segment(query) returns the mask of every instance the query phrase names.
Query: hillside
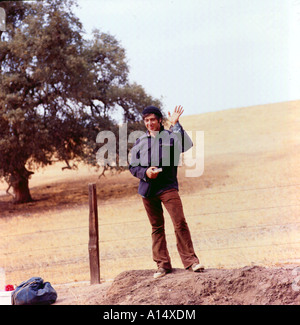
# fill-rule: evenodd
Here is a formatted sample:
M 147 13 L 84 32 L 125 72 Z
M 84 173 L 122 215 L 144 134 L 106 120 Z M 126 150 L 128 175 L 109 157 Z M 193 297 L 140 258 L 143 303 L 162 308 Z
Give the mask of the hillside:
M 300 208 L 300 136 L 299 132 L 300 118 L 300 101 L 289 102 L 226 110 L 219 112 L 181 117 L 181 123 L 188 132 L 204 131 L 204 173 L 199 177 L 186 177 L 186 167 L 179 167 L 180 192 L 187 220 L 190 227 L 196 252 L 208 271 L 203 273 L 208 285 L 224 275 L 235 278 L 243 268 L 255 265 L 275 274 L 282 274 L 283 283 L 281 287 L 284 293 L 296 276 L 292 271 L 300 261 L 300 226 L 299 222 Z M 13 205 L 8 195 L 0 196 L 0 267 L 5 268 L 7 283 L 18 284 L 32 276 L 40 276 L 61 290 L 62 294 L 75 293 L 72 303 L 85 296 L 84 291 L 89 292 L 91 303 L 96 301 L 91 290 L 101 289 L 103 300 L 108 291 L 122 274 L 124 283 L 135 276 L 147 287 L 146 278 L 151 281 L 154 265 L 151 255 L 151 232 L 140 197 L 136 194 L 138 181 L 127 172 L 99 178 L 97 173 L 85 166 L 79 166 L 78 170 L 61 171 L 62 163 L 36 171 L 30 182 L 31 192 L 35 202 L 22 205 Z M 93 288 L 80 285 L 89 283 L 88 239 L 88 196 L 87 183 L 97 183 L 102 284 Z M 164 281 L 171 281 L 172 277 L 185 278 L 177 251 L 172 225 L 166 212 L 166 227 L 168 246 L 174 267 L 177 271 Z M 265 283 L 254 268 L 249 274 L 258 276 L 258 283 L 264 283 L 265 290 L 270 287 L 281 290 L 270 282 Z M 193 276 L 188 273 L 182 285 L 187 286 Z M 299 300 L 290 298 L 285 301 L 281 295 L 282 302 L 291 303 Z M 5 191 L 6 185 L 0 182 L 0 190 Z M 271 298 L 270 303 L 278 300 Z

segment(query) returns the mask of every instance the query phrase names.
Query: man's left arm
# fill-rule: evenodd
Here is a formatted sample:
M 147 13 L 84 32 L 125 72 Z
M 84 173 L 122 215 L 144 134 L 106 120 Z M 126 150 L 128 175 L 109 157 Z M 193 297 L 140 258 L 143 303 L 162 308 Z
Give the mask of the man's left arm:
M 171 126 L 170 131 L 174 133 L 180 135 L 179 137 L 178 135 L 179 143 L 179 147 L 181 148 L 181 152 L 185 152 L 190 149 L 193 145 L 193 143 L 191 139 L 187 133 L 179 122 L 179 118 L 183 113 L 184 112 L 183 107 L 179 105 L 180 106 L 176 106 L 172 115 L 170 114 L 172 113 L 168 112 L 168 118 L 171 124 Z
M 179 135 L 178 139 L 179 141 L 179 145 L 181 148 L 181 152 L 185 152 L 190 149 L 193 145 L 193 143 L 191 139 L 187 133 L 179 122 L 178 122 L 170 129 L 174 134 L 178 134 Z

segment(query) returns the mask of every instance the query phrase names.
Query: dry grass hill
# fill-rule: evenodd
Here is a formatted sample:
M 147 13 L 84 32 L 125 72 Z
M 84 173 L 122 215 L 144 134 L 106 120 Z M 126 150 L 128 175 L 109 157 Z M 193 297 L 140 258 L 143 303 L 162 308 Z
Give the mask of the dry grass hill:
M 300 175 L 300 101 L 289 102 L 226 110 L 219 112 L 181 117 L 181 123 L 187 131 L 204 131 L 204 174 L 196 178 L 186 177 L 186 166 L 179 169 L 180 190 L 187 220 L 190 226 L 195 248 L 199 257 L 209 271 L 239 269 L 255 265 L 266 268 L 288 268 L 290 281 L 293 277 L 291 266 L 299 265 L 300 247 Z M 33 276 L 40 276 L 54 285 L 62 295 L 70 295 L 73 299 L 64 302 L 80 303 L 81 286 L 87 286 L 89 279 L 88 242 L 88 197 L 87 184 L 91 182 L 97 183 L 99 217 L 101 273 L 102 287 L 105 292 L 111 287 L 111 283 L 120 273 L 134 269 L 143 276 L 155 268 L 151 255 L 151 230 L 140 199 L 136 193 L 138 181 L 127 172 L 111 175 L 98 179 L 98 174 L 84 165 L 73 171 L 61 171 L 62 165 L 58 164 L 34 173 L 30 183 L 34 202 L 18 206 L 10 203 L 10 197 L 5 194 L 6 184 L 0 182 L 0 267 L 4 269 L 7 283 L 17 284 Z M 172 226 L 166 212 L 166 226 L 168 245 L 174 268 L 182 269 L 176 246 Z M 85 291 L 85 303 L 90 303 Z M 98 286 L 97 295 L 101 296 Z

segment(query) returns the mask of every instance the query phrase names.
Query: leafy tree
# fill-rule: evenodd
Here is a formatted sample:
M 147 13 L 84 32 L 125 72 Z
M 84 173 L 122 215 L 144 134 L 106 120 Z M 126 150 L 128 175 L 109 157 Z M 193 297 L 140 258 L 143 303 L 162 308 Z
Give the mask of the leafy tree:
M 55 161 L 65 161 L 69 169 L 71 162 L 83 161 L 96 166 L 96 138 L 98 131 L 105 129 L 117 130 L 116 122 L 111 117 L 113 111 L 119 107 L 123 110 L 124 122 L 129 122 L 130 130 L 137 127 L 141 111 L 146 105 L 153 104 L 160 105 L 159 101 L 146 94 L 142 86 L 129 83 L 128 78 L 129 71 L 125 51 L 114 37 L 96 30 L 92 40 L 85 40 L 82 35 L 82 25 L 72 11 L 74 0 L 47 0 L 35 2 L 6 2 L 7 22 L 7 32 L 3 33 L 0 44 L 0 178 L 4 178 L 13 190 L 15 203 L 28 202 L 32 200 L 29 188 L 29 179 L 35 169 L 51 164 Z

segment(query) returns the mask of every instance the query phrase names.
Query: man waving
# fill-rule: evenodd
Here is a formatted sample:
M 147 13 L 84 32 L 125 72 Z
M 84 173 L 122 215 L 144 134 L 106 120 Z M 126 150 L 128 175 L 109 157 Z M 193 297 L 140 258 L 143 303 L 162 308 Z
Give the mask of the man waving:
M 189 229 L 184 215 L 182 203 L 178 191 L 177 169 L 181 153 L 186 151 L 192 147 L 192 142 L 190 138 L 179 123 L 179 119 L 183 112 L 183 106 L 176 106 L 173 113 L 168 112 L 168 118 L 171 124 L 170 130 L 165 130 L 162 124 L 162 113 L 157 107 L 149 106 L 144 109 L 142 114 L 147 133 L 138 139 L 131 151 L 131 160 L 129 168 L 132 175 L 140 179 L 139 187 L 138 191 L 142 198 L 145 209 L 152 227 L 152 248 L 153 258 L 156 263 L 158 268 L 153 278 L 158 278 L 163 276 L 172 271 L 171 259 L 168 252 L 164 224 L 164 219 L 162 203 L 170 214 L 174 226 L 178 252 L 181 258 L 184 267 L 195 272 L 203 271 L 203 267 L 199 262 L 194 250 Z

